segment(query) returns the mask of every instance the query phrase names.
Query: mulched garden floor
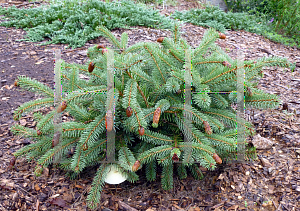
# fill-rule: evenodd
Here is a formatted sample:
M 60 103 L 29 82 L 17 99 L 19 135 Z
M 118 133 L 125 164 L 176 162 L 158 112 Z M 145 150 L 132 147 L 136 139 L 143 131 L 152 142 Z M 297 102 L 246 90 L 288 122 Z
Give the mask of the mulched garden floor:
M 159 179 L 153 183 L 146 182 L 144 175 L 140 176 L 141 180 L 133 184 L 126 182 L 119 185 L 106 185 L 102 194 L 101 205 L 98 210 L 192 210 L 300 210 L 300 50 L 272 42 L 258 35 L 243 31 L 227 31 L 225 40 L 216 41 L 231 57 L 236 58 L 238 48 L 244 53 L 246 59 L 257 59 L 263 56 L 285 56 L 292 62 L 296 62 L 296 68 L 292 73 L 289 69 L 281 68 L 264 68 L 264 76 L 259 82 L 259 88 L 271 93 L 279 94 L 282 104 L 278 109 L 261 111 L 250 109 L 246 111 L 247 117 L 256 127 L 258 135 L 247 139 L 257 147 L 258 158 L 251 162 L 220 165 L 218 169 L 212 172 L 204 170 L 205 176 L 203 180 L 197 181 L 190 177 L 183 180 L 174 179 L 174 189 L 170 191 L 161 190 Z M 13 85 L 18 75 L 25 75 L 39 80 L 53 88 L 54 84 L 54 49 L 61 49 L 62 59 L 68 62 L 73 62 L 83 64 L 87 61 L 86 51 L 89 47 L 99 43 L 109 45 L 107 41 L 101 37 L 87 43 L 84 47 L 74 50 L 66 49 L 66 45 L 61 44 L 57 45 L 38 46 L 34 43 L 16 41 L 27 33 L 20 29 L 0 27 L 0 124 L 0 210 L 87 210 L 85 199 L 92 183 L 94 169 L 88 169 L 79 180 L 70 180 L 64 176 L 64 172 L 53 167 L 46 169 L 41 177 L 35 177 L 33 173 L 35 166 L 35 162 L 28 162 L 23 158 L 17 159 L 14 170 L 8 168 L 13 153 L 24 145 L 29 144 L 30 140 L 19 137 L 13 136 L 10 130 L 11 125 L 17 123 L 34 128 L 36 124 L 30 116 L 24 116 L 20 121 L 15 122 L 12 117 L 13 111 L 20 105 L 30 100 L 40 98 L 35 93 L 24 91 Z M 155 42 L 158 37 L 171 35 L 169 31 L 152 29 L 144 27 L 134 27 L 130 30 L 116 29 L 112 32 L 119 37 L 125 30 L 129 36 L 129 45 L 142 41 L 148 41 Z M 183 35 L 192 46 L 197 47 L 206 29 L 190 24 L 185 24 L 182 29 Z M 181 1 L 177 7 L 168 6 L 167 8 L 158 7 L 162 14 L 170 14 L 175 8 L 180 10 L 199 6 L 195 1 Z M 1 6 L 9 6 L 1 0 Z M 287 104 L 287 110 L 283 110 L 283 104 Z

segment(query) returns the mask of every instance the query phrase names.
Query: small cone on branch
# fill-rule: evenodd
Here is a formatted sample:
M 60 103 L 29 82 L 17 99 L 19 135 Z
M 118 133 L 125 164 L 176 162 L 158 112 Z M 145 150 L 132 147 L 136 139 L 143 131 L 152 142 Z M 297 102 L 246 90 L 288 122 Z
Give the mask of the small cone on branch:
M 112 131 L 113 127 L 113 114 L 111 110 L 109 109 L 106 114 L 105 119 L 106 128 L 108 132 Z
M 140 127 L 139 131 L 139 135 L 142 136 L 144 135 L 145 131 L 146 130 L 142 127 Z
M 162 43 L 164 39 L 164 37 L 160 37 L 157 39 L 157 43 L 158 42 Z
M 175 152 L 172 157 L 172 159 L 174 162 L 178 162 L 179 160 L 178 156 Z
M 88 72 L 91 72 L 89 73 L 93 72 L 93 71 L 95 67 L 94 63 L 92 62 L 91 61 L 88 67 Z
M 65 110 L 67 106 L 67 102 L 65 101 L 63 101 L 61 105 L 58 107 L 57 112 L 60 113 L 64 111 Z
M 42 134 L 43 133 L 39 130 L 37 130 L 37 134 L 38 136 Z
M 97 49 L 104 49 L 105 47 L 106 46 L 102 44 L 98 44 L 97 47 Z
M 88 146 L 86 142 L 83 146 L 83 151 L 84 151 L 88 150 Z
M 137 160 L 132 167 L 132 171 L 137 171 L 140 166 L 140 162 L 141 161 Z
M 131 107 L 129 105 L 126 110 L 126 114 L 128 118 L 129 117 L 132 115 L 133 111 Z
M 213 159 L 215 160 L 217 164 L 221 164 L 222 163 L 222 159 L 215 153 L 213 155 Z
M 206 132 L 209 136 L 210 134 L 211 136 L 212 132 L 211 128 L 208 122 L 207 121 L 203 121 L 204 126 L 205 130 L 205 134 Z
M 222 33 L 219 33 L 219 38 L 222 39 L 226 39 L 226 35 Z
M 160 120 L 161 110 L 159 106 L 154 112 L 153 119 L 152 127 L 153 126 L 155 128 L 159 127 L 158 126 L 159 118 Z

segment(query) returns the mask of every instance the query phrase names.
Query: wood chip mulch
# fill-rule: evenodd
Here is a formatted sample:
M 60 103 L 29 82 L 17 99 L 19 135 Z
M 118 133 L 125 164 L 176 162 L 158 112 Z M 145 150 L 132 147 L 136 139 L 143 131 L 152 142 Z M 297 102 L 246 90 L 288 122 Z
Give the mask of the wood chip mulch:
M 258 35 L 243 31 L 227 31 L 225 40 L 218 40 L 217 43 L 233 58 L 237 57 L 237 48 L 244 53 L 246 59 L 257 59 L 263 56 L 285 56 L 292 62 L 296 62 L 296 68 L 293 72 L 285 68 L 264 68 L 264 78 L 259 80 L 259 87 L 267 92 L 279 95 L 282 102 L 278 109 L 269 110 L 247 109 L 246 113 L 247 119 L 255 125 L 258 135 L 248 138 L 249 143 L 257 147 L 257 159 L 240 163 L 221 164 L 216 171 L 210 172 L 203 168 L 204 180 L 196 181 L 190 176 L 183 180 L 174 179 L 174 188 L 170 191 L 165 191 L 160 188 L 159 176 L 157 181 L 151 183 L 147 182 L 144 175 L 140 174 L 140 181 L 133 184 L 126 182 L 119 185 L 106 185 L 102 193 L 101 206 L 98 210 L 186 210 L 190 211 L 211 210 L 286 210 L 293 211 L 300 210 L 300 79 L 300 50 L 272 42 Z M 22 90 L 12 85 L 18 75 L 27 75 L 43 82 L 53 88 L 54 49 L 59 48 L 65 61 L 83 64 L 87 61 L 86 50 L 95 44 L 109 44 L 106 40 L 100 37 L 87 43 L 84 47 L 74 50 L 66 49 L 64 45 L 35 46 L 36 43 L 17 42 L 27 33 L 20 29 L 0 27 L 0 71 L 1 76 L 0 93 L 0 110 L 1 114 L 0 127 L 0 210 L 86 210 L 86 197 L 91 185 L 95 168 L 87 169 L 78 180 L 69 180 L 63 171 L 55 168 L 55 164 L 44 170 L 42 177 L 36 177 L 33 173 L 36 163 L 32 161 L 28 162 L 23 158 L 17 159 L 14 168 L 9 168 L 13 152 L 32 142 L 28 139 L 13 136 L 9 128 L 16 123 L 12 118 L 13 110 L 23 103 L 41 96 Z M 157 37 L 170 36 L 170 31 L 160 30 L 134 26 L 134 30 L 116 29 L 112 32 L 119 37 L 126 31 L 129 38 L 129 45 L 142 41 L 156 42 Z M 182 28 L 183 36 L 194 47 L 198 45 L 206 29 L 186 23 Z M 177 7 L 170 6 L 166 8 L 158 7 L 162 14 L 170 14 L 175 8 L 180 10 L 192 7 L 200 7 L 195 1 L 181 1 Z M 33 128 L 37 125 L 31 115 L 22 117 L 18 123 Z M 2 0 L 1 6 L 9 5 Z M 22 5 L 28 2 L 20 1 Z M 65 114 L 64 119 L 69 118 Z

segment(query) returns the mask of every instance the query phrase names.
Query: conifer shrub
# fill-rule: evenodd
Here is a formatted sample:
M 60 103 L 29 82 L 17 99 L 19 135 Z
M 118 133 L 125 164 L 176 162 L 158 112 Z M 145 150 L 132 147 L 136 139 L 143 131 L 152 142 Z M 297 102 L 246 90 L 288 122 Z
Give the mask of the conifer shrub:
M 106 28 L 102 26 L 96 29 L 114 45 L 114 52 L 101 44 L 88 49 L 89 61 L 84 65 L 62 63 L 62 88 L 65 94 L 59 107 L 51 111 L 46 115 L 42 115 L 37 109 L 53 106 L 54 100 L 54 91 L 40 82 L 24 76 L 18 77 L 17 84 L 22 88 L 41 93 L 46 98 L 29 101 L 17 108 L 13 118 L 16 120 L 32 111 L 37 122 L 36 130 L 16 124 L 11 128 L 15 134 L 30 138 L 34 141 L 13 154 L 17 157 L 25 156 L 30 160 L 35 159 L 37 163 L 35 174 L 40 175 L 43 169 L 53 163 L 65 170 L 74 178 L 88 167 L 98 167 L 87 199 L 89 208 L 95 208 L 99 205 L 102 189 L 105 183 L 105 179 L 112 166 L 127 177 L 128 181 L 133 182 L 139 179 L 137 172 L 144 166 L 146 177 L 150 182 L 156 180 L 157 173 L 161 174 L 161 187 L 169 191 L 173 186 L 173 173 L 184 179 L 189 172 L 198 180 L 203 177 L 198 165 L 214 170 L 226 157 L 236 153 L 237 124 L 241 124 L 234 109 L 230 105 L 236 101 L 237 73 L 238 68 L 245 68 L 245 81 L 244 85 L 246 107 L 267 108 L 275 108 L 279 103 L 279 99 L 276 95 L 268 94 L 254 86 L 252 79 L 258 77 L 263 67 L 270 66 L 287 67 L 287 59 L 275 57 L 263 58 L 253 61 L 239 61 L 228 56 L 215 42 L 219 37 L 219 33 L 212 29 L 207 30 L 197 48 L 193 50 L 186 41 L 180 37 L 179 25 L 175 26 L 173 38 L 164 37 L 158 38 L 158 42 L 140 42 L 129 47 L 127 45 L 128 35 L 123 33 L 120 41 Z M 190 107 L 185 107 L 185 68 L 185 51 L 191 51 L 192 103 Z M 107 162 L 107 136 L 110 132 L 115 134 L 115 162 Z M 55 130 L 53 119 L 56 114 L 67 111 L 74 120 L 60 123 L 61 133 Z M 113 53 L 114 85 L 107 86 L 110 59 Z M 249 122 L 244 123 L 247 134 L 255 132 Z M 187 125 L 184 114 L 188 114 L 192 124 Z M 87 76 L 88 80 L 79 78 L 79 74 Z M 219 94 L 220 90 L 229 94 Z M 184 135 L 189 141 L 184 141 Z M 162 172 L 157 172 L 159 166 Z M 237 65 L 241 62 L 242 66 Z
M 299 24 L 297 21 L 299 16 L 295 15 L 297 11 L 297 7 L 300 8 L 300 3 L 298 5 L 290 4 L 296 9 L 293 9 L 293 16 L 289 9 L 285 8 L 286 13 L 288 14 L 286 20 L 278 21 L 276 24 L 275 20 L 279 17 L 283 18 L 281 14 L 285 14 L 284 11 L 270 17 L 265 15 L 251 15 L 246 12 L 225 12 L 217 7 L 213 6 L 208 6 L 204 9 L 193 9 L 186 11 L 175 11 L 170 17 L 186 22 L 189 22 L 193 24 L 209 28 L 212 27 L 219 31 L 224 32 L 227 30 L 243 30 L 261 35 L 273 41 L 284 44 L 284 45 L 300 47 L 299 40 Z M 279 28 L 290 33 L 286 34 L 279 33 Z M 284 22 L 284 25 L 281 23 Z
M 60 43 L 67 44 L 73 48 L 84 46 L 87 41 L 100 36 L 99 32 L 95 29 L 101 24 L 110 30 L 117 28 L 128 28 L 131 26 L 146 26 L 155 28 L 170 29 L 175 21 L 159 14 L 158 10 L 149 9 L 142 5 L 129 0 L 125 0 L 109 2 L 105 2 L 96 0 L 91 0 L 84 2 L 80 1 L 66 0 L 57 4 L 46 5 L 35 8 L 18 9 L 15 6 L 7 8 L 0 8 L 0 15 L 4 15 L 6 17 L 5 21 L 1 22 L 0 26 L 22 28 L 23 28 L 28 32 L 23 40 L 33 42 L 38 42 L 42 41 L 46 38 L 51 39 L 40 44 L 44 45 Z

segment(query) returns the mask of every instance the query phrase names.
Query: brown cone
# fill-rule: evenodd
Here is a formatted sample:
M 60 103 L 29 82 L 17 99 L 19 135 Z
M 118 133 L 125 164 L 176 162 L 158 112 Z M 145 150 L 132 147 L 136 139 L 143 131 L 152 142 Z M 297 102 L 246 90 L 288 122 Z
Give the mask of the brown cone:
M 160 118 L 161 112 L 161 110 L 159 106 L 154 112 L 153 119 L 153 123 L 159 124 L 158 123 Z
M 226 39 L 226 35 L 222 33 L 219 33 L 219 38 L 222 39 Z
M 65 110 L 67 106 L 67 102 L 65 101 L 63 101 L 61 105 L 58 107 L 57 112 L 60 113 L 64 111 Z
M 42 134 L 43 133 L 39 130 L 37 130 L 37 134 L 38 136 Z
M 137 160 L 132 167 L 132 171 L 137 171 L 140 166 L 140 162 L 141 161 Z
M 104 49 L 105 47 L 106 46 L 102 44 L 98 44 L 97 47 L 97 49 Z
M 83 146 L 83 151 L 86 151 L 88 149 L 88 145 L 85 143 Z
M 142 136 L 144 135 L 145 131 L 146 130 L 142 127 L 140 127 L 139 131 L 139 135 Z
M 164 39 L 164 37 L 160 37 L 157 39 L 157 43 L 158 42 L 162 43 Z
M 129 105 L 126 110 L 126 114 L 128 118 L 129 117 L 132 115 L 133 111 L 131 107 Z
M 208 122 L 207 121 L 203 121 L 204 127 L 205 128 L 205 132 L 209 135 L 213 134 L 212 133 L 211 127 L 210 126 Z
M 176 153 L 174 153 L 172 157 L 172 159 L 174 162 L 178 162 L 179 160 L 179 159 Z
M 89 66 L 88 67 L 88 72 L 91 72 L 89 73 L 93 72 L 95 66 L 93 62 L 90 62 Z
M 213 155 L 213 159 L 215 160 L 217 164 L 221 164 L 222 163 L 222 159 L 215 153 Z

